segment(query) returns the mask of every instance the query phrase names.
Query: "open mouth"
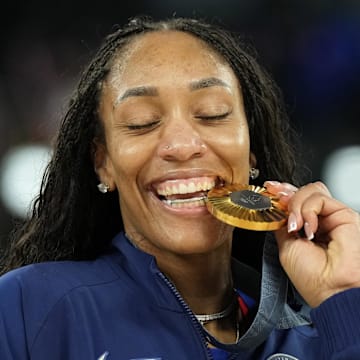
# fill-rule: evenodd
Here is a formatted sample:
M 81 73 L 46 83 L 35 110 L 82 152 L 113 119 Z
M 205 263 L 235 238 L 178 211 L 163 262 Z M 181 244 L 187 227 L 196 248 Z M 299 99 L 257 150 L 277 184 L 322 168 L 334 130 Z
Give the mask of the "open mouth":
M 206 177 L 200 177 L 196 178 L 184 179 L 171 180 L 163 182 L 157 185 L 156 192 L 158 198 L 168 206 L 175 208 L 188 208 L 201 207 L 205 206 L 208 192 L 216 186 L 220 186 L 224 183 L 220 178 Z

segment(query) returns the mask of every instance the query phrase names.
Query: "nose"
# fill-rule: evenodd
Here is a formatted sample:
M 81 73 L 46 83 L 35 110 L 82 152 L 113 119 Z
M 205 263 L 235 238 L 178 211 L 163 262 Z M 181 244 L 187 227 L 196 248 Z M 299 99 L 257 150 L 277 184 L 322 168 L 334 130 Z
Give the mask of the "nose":
M 207 146 L 202 139 L 200 135 L 193 126 L 185 121 L 175 124 L 169 124 L 165 125 L 166 129 L 164 130 L 158 146 L 158 155 L 165 160 L 170 161 L 186 161 L 193 158 L 200 157 L 206 152 Z

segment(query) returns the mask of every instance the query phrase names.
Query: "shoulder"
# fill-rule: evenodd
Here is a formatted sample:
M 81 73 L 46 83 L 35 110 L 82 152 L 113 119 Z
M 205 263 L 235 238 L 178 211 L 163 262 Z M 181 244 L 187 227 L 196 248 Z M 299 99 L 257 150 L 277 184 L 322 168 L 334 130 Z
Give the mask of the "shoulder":
M 50 288 L 53 294 L 58 294 L 65 293 L 80 286 L 91 286 L 115 280 L 118 276 L 113 270 L 111 263 L 112 261 L 111 256 L 105 256 L 91 261 L 59 261 L 39 263 L 25 266 L 11 271 L 0 277 L 0 294 L 10 292 L 10 294 L 19 291 L 24 295 L 27 291 L 38 294 L 44 291 L 49 292 Z
M 11 271 L 0 277 L 0 337 L 6 337 L 9 343 L 25 338 L 31 345 L 47 319 L 58 308 L 76 300 L 80 292 L 85 293 L 90 289 L 96 293 L 101 293 L 104 285 L 118 281 L 119 275 L 113 269 L 111 256 L 106 256 L 92 261 L 65 261 L 41 263 L 30 265 Z M 12 328 L 16 329 L 12 335 Z M 67 312 L 61 312 L 62 316 Z
M 66 261 L 39 263 L 30 265 L 11 271 L 0 277 L 0 298 L 5 300 L 0 302 L 0 313 L 8 315 L 14 313 L 14 306 L 21 308 L 23 312 L 35 311 L 44 314 L 48 313 L 57 302 L 64 297 L 75 292 L 79 289 L 89 287 L 100 287 L 104 284 L 116 281 L 119 276 L 113 269 L 111 256 L 106 256 L 92 261 Z

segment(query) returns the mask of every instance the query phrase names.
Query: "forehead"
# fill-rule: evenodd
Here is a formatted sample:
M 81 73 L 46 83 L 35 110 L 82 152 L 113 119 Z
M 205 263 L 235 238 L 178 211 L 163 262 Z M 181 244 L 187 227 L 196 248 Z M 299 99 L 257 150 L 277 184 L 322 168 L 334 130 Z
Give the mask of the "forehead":
M 227 82 L 237 84 L 237 80 L 231 68 L 224 59 L 199 38 L 185 32 L 164 30 L 166 31 L 159 31 L 151 32 L 135 37 L 126 48 L 120 52 L 114 62 L 107 81 L 117 87 L 121 84 L 125 84 L 129 86 L 143 85 L 147 83 L 155 82 L 159 83 L 165 76 L 168 80 L 171 78 L 179 84 L 181 81 L 186 82 L 204 77 L 220 77 Z

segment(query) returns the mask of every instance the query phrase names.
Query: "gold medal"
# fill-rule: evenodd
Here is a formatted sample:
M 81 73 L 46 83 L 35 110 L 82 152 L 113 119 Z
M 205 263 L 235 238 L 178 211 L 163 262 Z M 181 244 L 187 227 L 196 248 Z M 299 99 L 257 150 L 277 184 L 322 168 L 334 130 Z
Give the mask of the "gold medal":
M 246 185 L 233 184 L 218 188 L 214 188 L 208 192 L 207 201 L 207 207 L 211 214 L 220 220 L 230 225 L 241 228 L 250 230 L 265 231 L 275 230 L 280 228 L 287 222 L 287 213 L 285 208 L 279 203 L 278 198 L 268 192 L 264 187 L 252 185 Z

